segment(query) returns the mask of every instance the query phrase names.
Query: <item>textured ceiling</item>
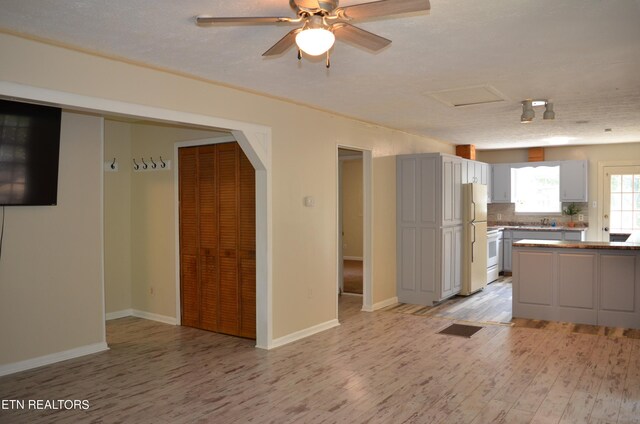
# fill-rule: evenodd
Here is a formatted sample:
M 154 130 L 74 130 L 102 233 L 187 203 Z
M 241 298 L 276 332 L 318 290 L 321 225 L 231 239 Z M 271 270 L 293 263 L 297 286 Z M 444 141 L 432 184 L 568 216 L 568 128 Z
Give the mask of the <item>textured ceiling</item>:
M 431 0 L 431 14 L 420 13 L 356 23 L 360 27 L 394 41 L 390 46 L 375 54 L 339 41 L 332 51 L 332 69 L 326 70 L 322 61 L 305 59 L 298 64 L 294 48 L 277 58 L 264 58 L 260 55 L 294 26 L 286 25 L 196 27 L 192 18 L 199 13 L 220 16 L 294 16 L 286 0 L 225 1 L 217 0 L 0 0 L 0 28 L 48 39 L 173 70 L 299 102 L 371 122 L 459 144 L 476 144 L 478 149 L 640 141 L 640 0 Z M 453 108 L 433 98 L 430 93 L 453 89 L 488 85 L 498 91 L 506 101 Z M 520 125 L 521 100 L 528 98 L 550 98 L 555 103 L 556 121 L 542 121 L 542 109 L 537 108 L 533 124 Z M 341 6 L 363 2 L 343 0 Z

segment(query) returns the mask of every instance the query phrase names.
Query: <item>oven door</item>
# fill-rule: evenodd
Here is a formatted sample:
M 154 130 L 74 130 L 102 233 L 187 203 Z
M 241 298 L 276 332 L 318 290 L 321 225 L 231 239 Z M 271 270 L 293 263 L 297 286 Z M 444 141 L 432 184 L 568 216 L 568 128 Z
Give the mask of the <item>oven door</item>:
M 498 234 L 489 234 L 487 238 L 488 243 L 487 252 L 488 256 L 487 263 L 487 267 L 490 268 L 498 265 L 498 255 L 499 251 L 498 240 Z

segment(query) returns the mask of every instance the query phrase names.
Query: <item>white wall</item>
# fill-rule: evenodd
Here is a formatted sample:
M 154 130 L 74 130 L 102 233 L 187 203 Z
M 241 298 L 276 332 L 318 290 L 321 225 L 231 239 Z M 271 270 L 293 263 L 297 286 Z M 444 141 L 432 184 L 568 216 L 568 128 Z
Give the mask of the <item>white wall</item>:
M 105 161 L 116 159 L 119 167 L 118 172 L 104 172 L 104 261 L 105 297 L 106 313 L 112 313 L 132 309 L 131 264 L 131 156 L 131 125 L 127 123 L 105 120 L 104 139 L 104 152 Z
M 343 256 L 348 257 L 363 258 L 363 159 L 343 160 L 342 163 L 343 229 L 344 234 L 343 239 Z
M 64 112 L 62 118 L 57 206 L 7 207 L 4 238 L 0 268 L 0 365 L 7 364 L 103 342 L 104 316 L 102 289 L 101 189 L 102 167 L 102 119 L 94 116 Z
M 336 149 L 339 144 L 372 151 L 375 159 L 405 153 L 440 151 L 453 154 L 453 145 L 369 124 L 264 96 L 156 70 L 91 55 L 6 34 L 0 34 L 0 51 L 4 52 L 0 67 L 0 79 L 23 85 L 153 107 L 265 125 L 272 129 L 271 159 L 272 163 L 272 274 L 273 338 L 278 338 L 336 319 L 337 238 Z M 388 234 L 381 238 L 376 229 L 396 226 L 389 209 L 395 206 L 395 191 L 386 186 L 395 179 L 395 167 L 388 164 L 373 171 L 375 181 L 386 181 L 378 187 L 374 181 L 373 240 L 374 257 L 373 296 L 395 286 L 395 281 L 381 280 L 378 276 L 395 275 L 395 240 L 382 244 Z M 96 312 L 92 310 L 76 316 L 77 321 L 95 320 Z M 308 195 L 316 197 L 315 208 L 305 208 L 301 200 Z M 41 303 L 27 302 L 23 299 L 18 306 L 29 310 L 41 308 Z M 99 230 L 101 222 L 97 218 L 88 224 Z M 36 343 L 41 351 L 53 349 L 45 343 Z M 28 259 L 19 259 L 18 268 L 23 268 Z M 154 234 L 162 242 L 169 242 L 160 234 Z M 74 293 L 66 291 L 63 303 Z M 92 189 L 99 192 L 99 185 L 96 181 Z M 21 332 L 21 325 L 10 331 Z M 265 61 L 265 73 L 270 65 Z M 3 321 L 0 327 L 11 325 Z M 318 121 L 326 124 L 318 128 Z

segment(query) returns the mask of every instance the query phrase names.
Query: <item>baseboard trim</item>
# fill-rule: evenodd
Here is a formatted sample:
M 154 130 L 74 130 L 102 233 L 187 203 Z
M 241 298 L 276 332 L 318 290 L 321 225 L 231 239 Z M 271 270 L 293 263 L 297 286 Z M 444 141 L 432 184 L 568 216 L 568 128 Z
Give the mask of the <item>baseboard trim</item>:
M 308 328 L 307 328 L 273 340 L 268 348 L 271 349 L 279 347 L 310 336 L 329 329 L 336 327 L 340 325 L 338 319 L 334 319 Z
M 380 302 L 378 302 L 369 307 L 365 306 L 363 306 L 362 311 L 367 312 L 372 312 L 386 307 L 394 304 L 398 303 L 398 297 L 393 297 L 387 299 Z
M 177 319 L 173 317 L 166 316 L 149 312 L 137 310 L 133 309 L 131 315 L 135 317 L 151 320 L 167 324 L 173 325 L 177 325 Z
M 0 376 L 3 376 L 59 362 L 109 350 L 106 342 L 101 342 L 64 351 L 38 357 L 26 360 L 8 364 L 0 365 Z
M 107 313 L 105 317 L 107 321 L 126 317 L 134 315 L 133 314 L 133 310 L 131 309 L 127 309 L 123 310 L 117 311 Z
M 343 260 L 350 260 L 359 261 L 363 261 L 363 259 L 362 257 L 350 256 L 343 256 Z

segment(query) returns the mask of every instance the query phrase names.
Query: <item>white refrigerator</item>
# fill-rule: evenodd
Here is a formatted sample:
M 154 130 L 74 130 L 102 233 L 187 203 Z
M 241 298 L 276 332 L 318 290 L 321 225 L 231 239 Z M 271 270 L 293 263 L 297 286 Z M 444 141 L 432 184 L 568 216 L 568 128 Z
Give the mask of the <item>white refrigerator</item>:
M 487 185 L 472 183 L 463 185 L 463 276 L 461 292 L 462 295 L 469 295 L 483 288 L 487 285 Z

